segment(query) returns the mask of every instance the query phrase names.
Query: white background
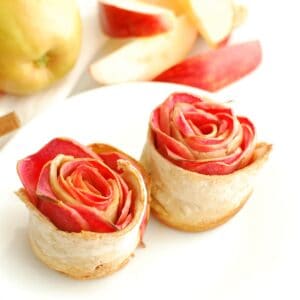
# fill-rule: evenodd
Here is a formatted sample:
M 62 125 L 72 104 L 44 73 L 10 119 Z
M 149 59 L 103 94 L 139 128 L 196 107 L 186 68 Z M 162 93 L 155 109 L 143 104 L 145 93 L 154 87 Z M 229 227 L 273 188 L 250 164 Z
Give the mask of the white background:
M 25 226 L 27 215 L 26 209 L 12 196 L 7 199 L 5 160 L 10 156 L 6 151 L 2 158 L 0 191 L 4 191 L 0 196 L 1 206 L 4 213 L 0 213 L 0 285 L 3 296 L 12 298 L 16 296 L 23 299 L 76 299 L 91 298 L 118 299 L 122 298 L 141 299 L 165 298 L 204 299 L 242 299 L 273 298 L 299 299 L 299 250 L 299 188 L 299 110 L 300 26 L 299 1 L 244 1 L 249 7 L 249 17 L 247 23 L 234 33 L 232 42 L 260 39 L 263 49 L 263 63 L 255 72 L 220 92 L 218 96 L 223 99 L 233 99 L 236 109 L 247 114 L 251 118 L 255 120 L 261 136 L 274 144 L 274 152 L 269 165 L 254 197 L 232 221 L 216 230 L 202 234 L 186 234 L 171 230 L 151 220 L 146 236 L 147 249 L 138 250 L 135 257 L 128 266 L 118 273 L 105 279 L 81 282 L 72 280 L 47 269 L 33 256 L 28 245 Z M 76 87 L 73 94 L 96 86 L 85 73 Z M 26 141 L 28 145 L 36 140 L 33 136 Z M 117 97 L 122 99 L 124 93 L 120 93 Z M 19 226 L 9 227 L 12 223 Z

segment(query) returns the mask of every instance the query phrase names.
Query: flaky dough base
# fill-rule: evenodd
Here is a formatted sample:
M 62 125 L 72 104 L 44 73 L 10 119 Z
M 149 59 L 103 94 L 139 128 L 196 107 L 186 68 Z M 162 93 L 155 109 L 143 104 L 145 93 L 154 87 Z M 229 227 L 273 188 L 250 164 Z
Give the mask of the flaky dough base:
M 130 258 L 133 254 L 131 254 L 126 258 L 122 261 L 117 261 L 105 264 L 100 264 L 93 269 L 89 272 L 85 271 L 81 271 L 76 267 L 69 266 L 62 268 L 60 263 L 52 259 L 48 256 L 44 254 L 37 244 L 33 238 L 29 234 L 29 240 L 32 250 L 37 257 L 46 265 L 50 268 L 57 271 L 62 273 L 72 278 L 80 280 L 91 279 L 102 278 L 100 277 L 108 276 L 124 267 L 128 263 Z
M 214 220 L 207 222 L 200 221 L 199 223 L 191 224 L 186 223 L 177 221 L 176 219 L 166 213 L 159 203 L 156 199 L 152 198 L 151 209 L 151 213 L 162 223 L 174 229 L 180 230 L 188 232 L 197 232 L 206 231 L 212 229 L 221 225 L 225 223 L 240 211 L 240 210 L 245 204 L 250 197 L 252 192 L 241 201 L 239 206 L 233 209 L 225 215 Z
M 218 226 L 224 223 L 237 213 L 246 202 L 253 191 L 256 176 L 259 171 L 267 160 L 272 148 L 271 145 L 264 143 L 258 143 L 255 149 L 252 162 L 244 168 L 227 175 L 206 175 L 200 174 L 183 169 L 175 165 L 163 157 L 155 148 L 151 134 L 149 134 L 141 158 L 141 162 L 152 178 L 151 197 L 152 197 L 151 208 L 154 215 L 162 222 L 171 227 L 181 230 L 194 232 L 207 230 Z

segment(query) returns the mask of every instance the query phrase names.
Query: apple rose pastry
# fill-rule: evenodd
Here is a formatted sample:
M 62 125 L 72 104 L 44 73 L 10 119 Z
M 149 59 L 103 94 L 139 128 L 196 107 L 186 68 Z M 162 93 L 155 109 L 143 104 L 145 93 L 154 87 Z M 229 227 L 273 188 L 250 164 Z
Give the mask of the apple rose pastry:
M 167 100 L 154 110 L 151 116 L 147 141 L 145 145 L 141 160 L 152 179 L 152 198 L 151 207 L 154 214 L 164 223 L 172 227 L 187 231 L 203 231 L 217 226 L 225 222 L 240 209 L 252 193 L 255 175 L 267 159 L 271 149 L 271 145 L 264 143 L 256 143 L 255 139 L 256 135 L 255 128 L 251 121 L 247 118 L 234 115 L 232 109 L 220 104 L 185 93 L 176 93 L 169 96 Z
M 149 183 L 145 172 L 135 160 L 122 152 L 110 146 L 102 144 L 95 144 L 85 147 L 72 140 L 60 138 L 55 138 L 36 153 L 18 162 L 17 169 L 24 188 L 20 189 L 17 194 L 25 203 L 30 210 L 29 235 L 31 246 L 38 258 L 51 268 L 76 278 L 95 278 L 110 274 L 125 265 L 141 240 L 149 216 L 147 188 Z

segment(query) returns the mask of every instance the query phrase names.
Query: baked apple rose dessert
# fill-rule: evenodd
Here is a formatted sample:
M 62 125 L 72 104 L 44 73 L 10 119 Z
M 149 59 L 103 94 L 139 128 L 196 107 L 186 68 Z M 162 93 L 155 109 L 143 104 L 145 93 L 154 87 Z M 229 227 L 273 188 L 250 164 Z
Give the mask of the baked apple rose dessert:
M 30 210 L 29 232 L 30 243 L 34 252 L 45 264 L 54 269 L 76 278 L 92 278 L 101 277 L 117 270 L 126 264 L 135 249 L 142 240 L 143 233 L 149 217 L 149 198 L 147 192 L 149 181 L 145 172 L 135 160 L 117 149 L 104 144 L 94 144 L 87 147 L 79 144 L 73 140 L 62 138 L 57 138 L 52 140 L 35 154 L 29 156 L 18 162 L 17 170 L 24 187 L 17 192 L 18 196 L 23 200 Z
M 252 193 L 255 175 L 267 159 L 272 147 L 266 143 L 256 143 L 256 135 L 255 128 L 251 121 L 245 117 L 235 116 L 231 108 L 224 105 L 184 93 L 176 93 L 169 96 L 166 101 L 154 110 L 151 115 L 148 136 L 141 159 L 142 163 L 151 176 L 152 180 L 152 198 L 151 207 L 154 214 L 164 223 L 172 227 L 187 231 L 203 231 L 217 226 L 225 222 L 240 209 Z

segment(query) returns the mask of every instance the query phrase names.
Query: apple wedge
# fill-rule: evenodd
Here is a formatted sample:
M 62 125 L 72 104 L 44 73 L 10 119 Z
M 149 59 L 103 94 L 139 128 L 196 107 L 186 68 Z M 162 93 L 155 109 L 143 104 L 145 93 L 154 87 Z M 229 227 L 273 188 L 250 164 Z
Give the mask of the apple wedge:
M 171 30 L 175 20 L 175 14 L 170 10 L 153 5 L 131 0 L 99 0 L 99 12 L 100 24 L 104 33 L 111 37 L 118 38 L 141 37 L 150 36 Z
M 179 0 L 183 8 L 198 29 L 201 35 L 210 46 L 214 47 L 218 47 L 219 43 L 221 42 L 229 36 L 233 28 L 234 22 L 234 5 L 232 0 Z
M 213 92 L 218 90 L 243 77 L 253 70 L 260 64 L 262 57 L 262 51 L 259 41 L 252 41 L 244 43 L 233 45 L 210 51 L 206 53 L 191 57 L 167 70 L 154 79 L 155 81 L 172 82 L 200 88 L 207 91 Z
M 102 84 L 113 84 L 131 81 L 136 81 L 151 80 L 159 74 L 184 59 L 196 41 L 197 35 L 197 31 L 185 15 L 177 18 L 174 27 L 171 31 L 151 37 L 137 39 L 129 43 L 94 63 L 90 67 L 90 72 L 93 78 L 98 82 Z

